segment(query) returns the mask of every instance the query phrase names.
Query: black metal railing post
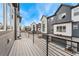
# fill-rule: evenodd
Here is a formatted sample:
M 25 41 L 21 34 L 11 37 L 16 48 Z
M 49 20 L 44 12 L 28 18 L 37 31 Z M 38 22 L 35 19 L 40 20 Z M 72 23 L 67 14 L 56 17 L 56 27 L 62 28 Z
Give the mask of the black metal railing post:
M 28 32 L 28 39 L 29 37 L 29 30 Z
M 34 43 L 34 30 L 33 32 L 33 45 Z
M 33 29 L 33 45 L 34 43 L 34 33 L 35 31 Z
M 46 45 L 46 56 L 48 56 L 48 35 L 47 33 Z

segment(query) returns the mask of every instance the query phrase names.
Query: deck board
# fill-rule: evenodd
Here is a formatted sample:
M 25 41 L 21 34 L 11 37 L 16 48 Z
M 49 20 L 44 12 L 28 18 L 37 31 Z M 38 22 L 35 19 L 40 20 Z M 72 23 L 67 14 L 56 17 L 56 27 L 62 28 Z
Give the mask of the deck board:
M 44 56 L 43 52 L 41 52 L 43 51 L 39 49 L 38 46 L 34 45 L 31 39 L 27 38 L 26 34 L 24 33 L 22 33 L 22 39 L 16 40 L 15 41 L 11 50 L 9 56 L 39 56 L 43 55 Z
M 46 40 L 42 38 L 39 39 L 37 36 L 38 35 L 35 35 L 34 39 L 35 37 L 34 44 L 33 43 L 33 39 L 31 33 L 28 39 L 27 33 L 22 33 L 22 39 L 16 40 L 15 41 L 13 46 L 10 52 L 9 56 L 46 56 Z M 68 52 L 64 50 L 65 49 L 51 42 L 48 44 L 48 52 L 49 50 L 48 55 L 51 56 L 70 56 L 71 54 L 72 53 L 68 53 Z

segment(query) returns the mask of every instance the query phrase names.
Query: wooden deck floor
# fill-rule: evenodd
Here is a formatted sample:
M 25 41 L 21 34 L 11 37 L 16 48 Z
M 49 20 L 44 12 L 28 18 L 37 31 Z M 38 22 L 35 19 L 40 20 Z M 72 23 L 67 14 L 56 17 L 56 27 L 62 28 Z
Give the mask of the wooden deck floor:
M 42 53 L 44 52 L 39 48 L 37 48 L 39 47 L 34 44 L 33 43 L 31 39 L 27 38 L 26 34 L 24 33 L 22 33 L 22 39 L 17 40 L 15 41 L 10 53 L 9 56 L 46 56 Z
M 38 38 L 38 36 L 36 33 L 34 37 L 35 38 L 34 43 L 33 45 L 33 35 L 30 34 L 28 39 L 28 34 L 26 33 L 22 33 L 22 39 L 16 40 L 15 41 L 13 46 L 10 52 L 9 56 L 46 56 L 46 40 L 42 38 Z M 51 42 L 49 42 L 48 47 L 48 55 L 51 56 L 71 56 L 72 54 L 64 50 L 65 49 Z

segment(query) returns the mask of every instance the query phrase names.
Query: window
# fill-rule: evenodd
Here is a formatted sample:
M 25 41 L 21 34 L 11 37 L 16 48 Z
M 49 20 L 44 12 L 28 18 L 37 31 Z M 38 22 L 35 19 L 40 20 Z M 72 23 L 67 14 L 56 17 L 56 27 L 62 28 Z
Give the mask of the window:
M 62 18 L 63 20 L 65 17 L 65 15 L 63 15 Z
M 57 25 L 57 33 L 59 31 L 59 27 Z
M 78 29 L 78 25 L 76 23 L 74 26 L 73 24 L 73 29 Z
M 33 31 L 35 31 L 35 25 L 33 25 Z
M 57 26 L 57 32 L 60 32 L 60 26 Z
M 66 26 L 57 26 L 57 32 L 66 32 Z
M 66 17 L 66 13 L 63 13 L 59 15 L 59 19 L 64 19 Z
M 62 26 L 60 26 L 60 32 L 62 32 Z
M 63 32 L 66 32 L 66 26 L 63 26 Z
M 42 25 L 43 28 L 42 30 L 44 33 L 45 29 L 45 24 L 43 24 L 43 27 Z
M 79 12 L 75 12 L 74 15 L 75 16 L 79 15 Z

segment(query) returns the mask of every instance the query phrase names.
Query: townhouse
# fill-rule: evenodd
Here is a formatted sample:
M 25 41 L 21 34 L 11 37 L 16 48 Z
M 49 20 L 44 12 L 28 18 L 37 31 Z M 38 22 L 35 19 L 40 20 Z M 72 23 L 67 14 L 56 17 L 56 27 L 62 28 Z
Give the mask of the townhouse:
M 52 34 L 53 33 L 53 29 L 52 25 L 54 18 L 54 14 L 53 16 L 49 16 L 49 17 L 43 15 L 41 19 L 41 32 L 44 37 L 46 33 L 47 34 Z
M 78 47 L 79 45 L 78 41 L 79 42 L 78 38 L 79 36 L 79 17 L 78 19 L 79 15 L 79 10 L 78 12 L 79 8 L 79 5 L 75 6 L 72 6 L 61 4 L 59 8 L 58 9 L 55 14 L 57 16 L 55 16 L 53 25 L 54 29 L 54 33 L 52 34 L 66 38 L 70 38 L 71 39 L 66 39 L 66 40 L 62 38 L 63 39 L 54 39 L 52 40 L 59 44 L 63 46 L 64 47 L 70 48 L 68 47 L 70 47 L 76 51 L 79 51 L 79 47 Z M 78 48 L 76 48 L 73 48 L 70 46 L 74 46 Z M 71 41 L 66 41 L 69 40 Z M 75 37 L 77 38 L 74 38 Z M 74 42 L 71 42 L 72 41 Z
M 43 15 L 41 19 L 41 32 L 43 37 L 46 38 L 46 35 L 44 34 L 51 34 L 51 41 L 52 41 L 57 44 L 64 48 L 70 48 L 71 47 L 74 51 L 78 52 L 76 51 L 79 51 L 79 39 L 78 41 L 79 37 L 79 5 L 73 6 L 62 4 L 61 4 L 57 10 L 54 15 L 48 17 Z M 74 47 L 75 48 L 72 47 L 73 45 Z
M 78 42 L 78 43 L 73 43 L 73 45 L 74 45 L 78 48 L 74 50 L 79 51 L 79 8 L 79 4 L 76 6 L 72 7 L 71 13 L 72 11 L 71 15 L 72 23 L 72 38 L 73 36 L 72 40 Z
M 36 24 L 35 22 L 32 22 L 31 26 L 30 24 L 31 31 L 31 33 L 34 29 L 35 33 L 41 33 L 41 23 Z
M 69 48 L 71 46 L 68 46 L 71 45 L 71 42 L 67 41 L 69 39 L 65 39 L 68 38 L 70 38 L 69 40 L 73 39 L 71 37 L 72 35 L 72 25 L 71 14 L 71 10 L 72 6 L 67 5 L 63 4 L 62 3 L 55 13 L 55 17 L 54 20 L 53 25 L 52 25 L 54 29 L 53 30 L 53 35 L 58 36 L 60 36 L 56 38 L 52 39 L 53 41 L 54 42 L 64 48 L 66 47 Z M 64 37 L 64 38 L 63 38 L 61 37 Z M 60 37 L 62 38 L 60 38 L 59 37 Z M 68 45 L 67 45 L 67 44 L 68 44 Z
M 37 26 L 35 22 L 32 22 L 31 27 L 31 31 L 33 31 L 33 29 L 36 33 L 36 26 Z
M 36 26 L 36 31 L 37 33 L 41 33 L 41 23 L 38 23 Z

